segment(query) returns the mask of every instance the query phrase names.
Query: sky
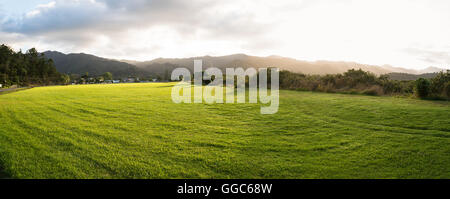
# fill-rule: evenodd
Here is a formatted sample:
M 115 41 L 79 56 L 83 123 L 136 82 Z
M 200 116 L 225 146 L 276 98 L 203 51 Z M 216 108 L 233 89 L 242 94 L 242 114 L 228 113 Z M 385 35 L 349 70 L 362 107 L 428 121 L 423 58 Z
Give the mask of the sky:
M 143 61 L 161 57 L 168 58 L 177 58 L 209 55 L 214 56 L 242 53 L 258 56 L 278 55 L 303 60 L 353 61 L 365 64 L 388 65 L 413 69 L 421 69 L 431 66 L 450 69 L 450 1 L 446 0 L 286 0 L 278 1 L 264 0 L 122 0 L 0 0 L 0 42 L 8 45 L 17 50 L 26 50 L 34 46 L 39 51 L 54 50 L 66 53 L 87 53 L 109 58 Z

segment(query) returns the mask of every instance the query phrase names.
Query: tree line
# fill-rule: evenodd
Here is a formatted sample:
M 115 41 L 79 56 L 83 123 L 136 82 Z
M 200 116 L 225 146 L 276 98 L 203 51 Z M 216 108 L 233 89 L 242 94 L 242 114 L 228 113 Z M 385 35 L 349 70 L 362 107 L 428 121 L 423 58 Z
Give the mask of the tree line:
M 40 53 L 34 48 L 29 49 L 24 54 L 20 49 L 17 53 L 11 48 L 3 43 L 0 47 L 0 81 L 1 87 L 9 87 L 13 85 L 22 86 L 34 86 L 57 85 L 66 85 L 71 83 L 80 84 L 104 83 L 113 80 L 113 73 L 109 72 L 105 72 L 100 75 L 92 75 L 87 72 L 80 74 L 66 74 L 58 72 L 58 71 L 53 60 L 48 58 L 44 53 Z M 142 80 L 151 80 L 155 78 L 149 77 L 147 78 L 139 78 Z M 158 76 L 158 80 L 162 80 L 163 78 Z M 124 76 L 121 72 L 118 74 Z M 168 71 L 166 71 L 166 77 L 167 75 Z
M 7 87 L 13 85 L 25 86 L 34 85 L 52 85 L 68 83 L 69 79 L 67 75 L 59 73 L 56 69 L 52 60 L 45 58 L 42 53 L 38 53 L 34 47 L 23 53 L 20 51 L 16 52 L 6 45 L 0 45 L 0 85 Z
M 405 95 L 416 96 L 425 99 L 443 99 L 450 100 L 450 69 L 445 72 L 440 72 L 436 77 L 429 79 L 421 78 L 414 81 L 402 81 L 390 79 L 388 75 L 384 75 L 376 76 L 375 74 L 361 70 L 352 69 L 342 74 L 316 75 L 308 75 L 283 71 L 280 72 L 280 88 L 285 89 L 308 91 L 313 91 L 335 93 L 362 94 L 371 95 Z

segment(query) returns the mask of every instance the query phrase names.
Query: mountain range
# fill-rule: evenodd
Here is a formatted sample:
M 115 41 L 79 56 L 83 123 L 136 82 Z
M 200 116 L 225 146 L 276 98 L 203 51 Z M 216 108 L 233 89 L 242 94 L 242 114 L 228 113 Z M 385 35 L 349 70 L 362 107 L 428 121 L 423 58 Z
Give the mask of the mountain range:
M 92 76 L 98 76 L 103 74 L 107 72 L 111 72 L 115 77 L 121 77 L 136 76 L 140 74 L 140 70 L 134 65 L 126 63 L 99 57 L 87 54 L 82 53 L 78 54 L 66 54 L 55 51 L 47 51 L 43 54 L 48 58 L 53 60 L 56 68 L 60 73 L 73 74 L 83 75 L 87 73 Z
M 76 54 L 66 54 L 54 51 L 47 51 L 43 54 L 54 61 L 57 70 L 62 73 L 73 74 L 85 74 L 86 72 L 93 76 L 104 74 L 106 72 L 111 72 L 117 78 L 132 76 L 143 77 L 167 76 L 174 69 L 180 67 L 185 67 L 192 71 L 194 66 L 194 60 L 199 59 L 203 60 L 203 69 L 211 67 L 216 67 L 223 70 L 230 67 L 255 68 L 277 67 L 283 70 L 287 70 L 292 72 L 308 74 L 333 74 L 346 72 L 350 69 L 360 69 L 371 72 L 378 75 L 382 74 L 397 73 L 417 75 L 427 73 L 435 73 L 444 70 L 436 67 L 430 67 L 423 70 L 417 70 L 395 67 L 388 65 L 381 66 L 361 64 L 354 62 L 322 61 L 318 61 L 312 62 L 277 56 L 260 57 L 241 54 L 214 57 L 210 56 L 183 58 L 160 58 L 149 61 L 116 60 L 104 58 L 82 53 Z

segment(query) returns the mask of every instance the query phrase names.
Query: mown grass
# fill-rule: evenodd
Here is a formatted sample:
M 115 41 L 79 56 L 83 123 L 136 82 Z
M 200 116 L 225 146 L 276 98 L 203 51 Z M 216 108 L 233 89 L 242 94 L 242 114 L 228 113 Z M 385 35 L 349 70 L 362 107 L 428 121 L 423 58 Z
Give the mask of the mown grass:
M 450 102 L 421 101 L 415 99 L 287 91 L 280 91 L 280 111 L 274 115 L 260 115 L 260 104 L 175 104 L 170 100 L 171 84 L 121 84 L 117 85 L 88 85 L 35 88 L 0 96 L 0 167 L 7 176 L 13 178 L 450 178 Z

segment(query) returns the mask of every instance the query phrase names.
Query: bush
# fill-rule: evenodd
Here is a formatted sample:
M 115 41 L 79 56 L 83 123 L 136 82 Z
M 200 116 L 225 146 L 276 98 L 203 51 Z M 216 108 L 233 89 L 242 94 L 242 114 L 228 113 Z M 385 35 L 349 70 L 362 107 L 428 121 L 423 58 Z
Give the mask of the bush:
M 43 53 L 38 53 L 36 49 L 32 48 L 25 53 L 20 52 L 16 52 L 9 47 L 5 45 L 0 45 L 0 84 L 3 84 L 7 86 L 14 85 L 26 86 L 27 85 L 49 85 L 61 82 L 60 75 L 57 71 L 52 60 L 45 57 Z
M 415 91 L 417 96 L 421 98 L 425 98 L 429 96 L 430 92 L 430 81 L 426 79 L 422 78 L 421 78 L 417 80 L 416 79 Z
M 392 80 L 386 75 L 382 75 L 378 77 L 371 73 L 360 70 L 350 70 L 344 74 L 313 75 L 308 75 L 292 73 L 287 71 L 282 71 L 280 74 L 280 88 L 307 91 L 333 92 L 353 94 L 359 94 L 374 95 L 378 96 L 383 95 L 415 95 L 421 98 L 434 99 L 450 99 L 450 71 L 439 73 L 436 77 L 429 80 L 421 78 L 416 81 L 402 81 Z
M 363 94 L 367 95 L 376 96 L 380 96 L 384 94 L 383 88 L 381 86 L 375 85 L 363 91 Z
M 450 82 L 447 82 L 445 86 L 445 87 L 444 91 L 447 99 L 450 99 Z

